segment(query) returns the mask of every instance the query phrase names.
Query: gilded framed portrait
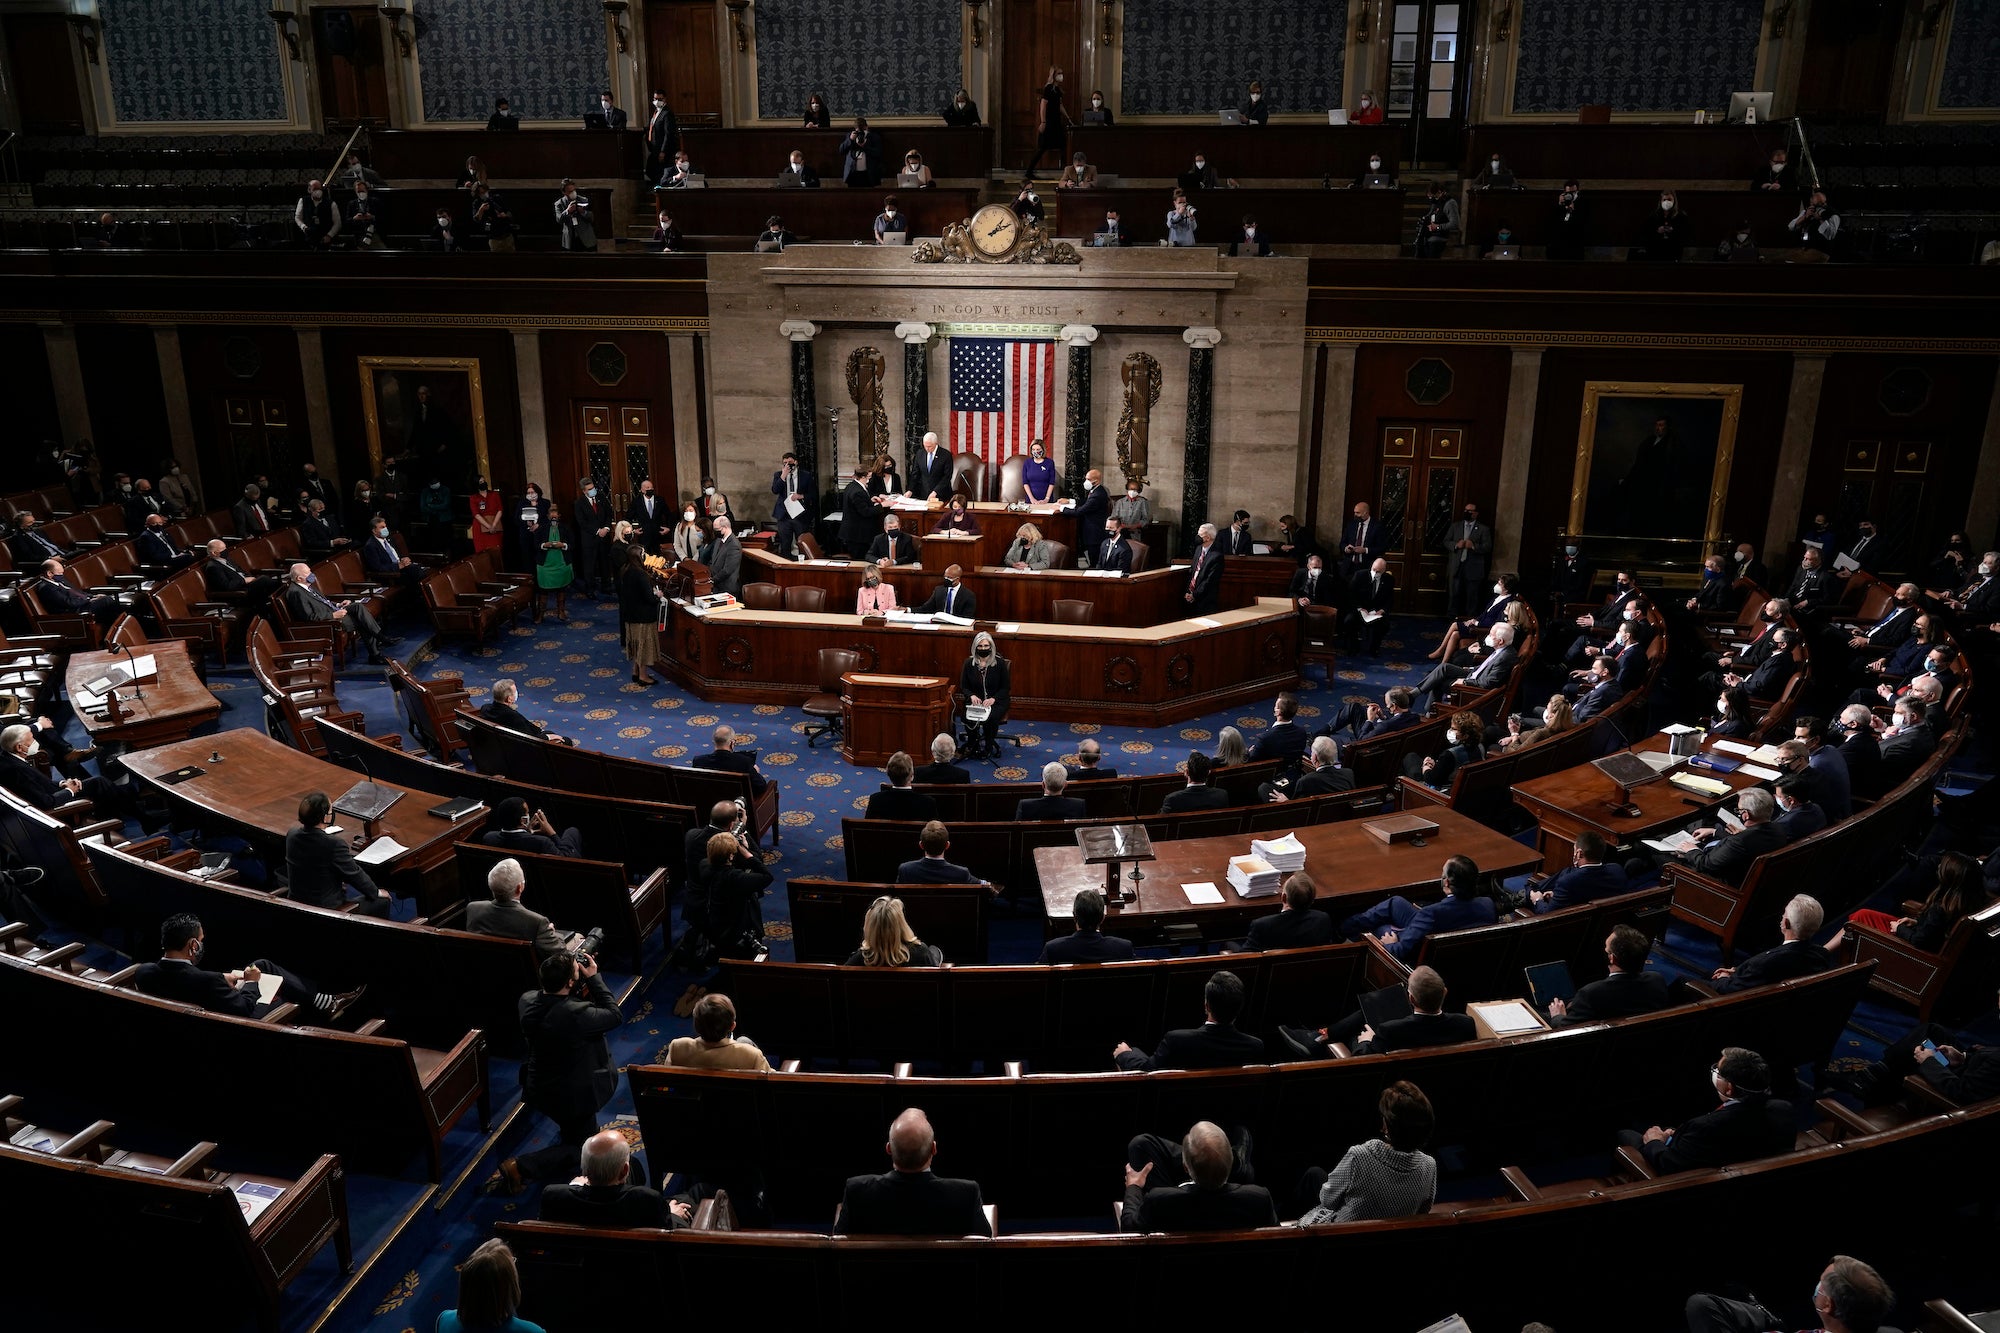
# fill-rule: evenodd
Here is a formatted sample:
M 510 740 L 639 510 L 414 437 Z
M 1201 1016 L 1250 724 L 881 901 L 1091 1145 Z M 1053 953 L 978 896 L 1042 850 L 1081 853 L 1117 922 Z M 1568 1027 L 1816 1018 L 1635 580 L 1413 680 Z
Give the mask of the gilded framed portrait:
M 1740 416 L 1742 385 L 1590 381 L 1585 383 L 1569 518 L 1569 532 L 1594 537 L 1698 542 L 1711 546 L 1721 539 L 1724 508 Z
M 424 474 L 435 471 L 449 478 L 455 489 L 469 489 L 474 477 L 491 477 L 480 363 L 477 358 L 448 358 L 365 356 L 358 358 L 364 424 L 370 472 L 379 476 L 385 456 L 409 460 Z

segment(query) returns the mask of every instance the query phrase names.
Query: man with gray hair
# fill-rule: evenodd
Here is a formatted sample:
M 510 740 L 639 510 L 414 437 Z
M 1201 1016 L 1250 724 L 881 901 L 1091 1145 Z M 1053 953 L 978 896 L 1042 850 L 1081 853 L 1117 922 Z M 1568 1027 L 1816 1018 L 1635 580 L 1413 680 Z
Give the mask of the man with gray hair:
M 869 1235 L 990 1236 L 993 1232 L 985 1213 L 979 1185 L 975 1181 L 938 1177 L 931 1170 L 938 1149 L 935 1133 L 923 1111 L 911 1107 L 900 1114 L 891 1125 L 885 1150 L 893 1169 L 880 1175 L 857 1176 L 847 1179 L 835 1227 L 836 1235 Z
M 466 928 L 473 933 L 528 941 L 533 947 L 538 964 L 557 954 L 580 952 L 594 958 L 601 950 L 603 939 L 601 928 L 594 928 L 588 936 L 559 932 L 546 917 L 525 907 L 519 900 L 525 885 L 525 873 L 519 861 L 510 857 L 496 863 L 487 875 L 491 901 L 469 903 L 466 908 Z
M 1067 769 L 1068 779 L 1073 782 L 1101 779 L 1112 779 L 1118 776 L 1117 767 L 1101 765 L 1102 752 L 1100 743 L 1095 738 L 1086 738 L 1079 746 L 1077 765 Z
M 1015 820 L 1078 819 L 1086 817 L 1086 805 L 1081 798 L 1064 796 L 1063 792 L 1069 781 L 1068 770 L 1060 761 L 1052 761 L 1045 765 L 1042 774 L 1043 796 L 1025 799 L 1018 803 Z
M 359 600 L 329 598 L 313 585 L 312 569 L 306 564 L 300 561 L 291 565 L 282 595 L 287 610 L 295 621 L 330 622 L 351 630 L 367 647 L 369 664 L 385 665 L 382 649 L 400 642 L 400 638 L 387 636 L 370 610 Z
M 1733 967 L 1718 968 L 1712 974 L 1711 982 L 1718 992 L 1729 993 L 1817 973 L 1832 967 L 1834 960 L 1827 950 L 1812 941 L 1823 925 L 1824 914 L 1820 903 L 1810 895 L 1798 894 L 1788 902 L 1780 921 L 1781 942 Z
M 1143 1166 L 1125 1165 L 1125 1196 L 1120 1219 L 1120 1231 L 1135 1233 L 1155 1232 L 1232 1231 L 1276 1226 L 1277 1218 L 1269 1191 L 1258 1185 L 1233 1183 L 1230 1178 L 1237 1155 L 1228 1135 L 1214 1122 L 1200 1121 L 1190 1128 L 1179 1146 L 1179 1157 L 1190 1186 L 1147 1185 L 1160 1163 L 1149 1159 Z
M 1812 1298 L 1822 1333 L 1876 1333 L 1895 1306 L 1895 1296 L 1880 1274 L 1866 1263 L 1846 1255 L 1835 1255 L 1821 1274 Z M 1759 1304 L 1703 1293 L 1690 1296 L 1685 1311 L 1689 1333 L 1757 1333 L 1781 1326 L 1780 1317 Z
M 520 734 L 560 744 L 575 744 L 571 740 L 550 731 L 529 719 L 518 710 L 518 685 L 512 678 L 500 678 L 492 684 L 490 701 L 479 710 L 481 716 L 501 727 Z
M 916 768 L 913 780 L 918 783 L 933 784 L 969 784 L 971 780 L 970 772 L 954 764 L 957 753 L 956 740 L 948 733 L 939 733 L 932 741 L 930 747 L 931 763 Z
M 132 804 L 126 794 L 108 780 L 100 776 L 68 777 L 58 780 L 46 776 L 30 757 L 38 748 L 33 731 L 26 724 L 13 724 L 0 731 L 0 787 L 44 811 L 51 811 L 80 797 L 94 802 L 100 814 L 123 815 Z
M 616 1129 L 603 1129 L 586 1140 L 581 1151 L 581 1173 L 569 1182 L 545 1185 L 541 1198 L 541 1221 L 614 1229 L 638 1227 L 674 1229 L 689 1225 L 694 1204 L 686 1195 L 666 1201 L 656 1189 L 647 1187 L 644 1167 L 633 1161 L 629 1141 Z
M 1865 704 L 1852 704 L 1843 708 L 1839 716 L 1840 732 L 1837 752 L 1845 763 L 1852 797 L 1867 800 L 1877 799 L 1883 794 L 1881 745 L 1874 731 L 1874 716 Z
M 1690 831 L 1700 846 L 1678 855 L 1700 874 L 1739 887 L 1755 858 L 1784 845 L 1784 834 L 1772 824 L 1775 806 L 1772 795 L 1761 788 L 1749 788 L 1737 793 L 1737 808 L 1743 828 L 1737 832 L 1725 833 L 1716 828 L 1695 828 Z
M 1423 679 L 1418 688 L 1419 711 L 1428 712 L 1432 698 L 1445 692 L 1453 682 L 1462 681 L 1474 688 L 1487 689 L 1505 685 L 1517 659 L 1513 644 L 1516 630 L 1504 620 L 1491 626 L 1482 642 L 1463 649 L 1465 659 L 1443 661 Z
M 712 733 L 713 749 L 709 754 L 691 760 L 692 766 L 714 770 L 744 773 L 750 777 L 753 796 L 761 796 L 768 784 L 768 780 L 757 767 L 754 754 L 737 754 L 734 749 L 736 737 L 732 727 L 726 723 L 715 727 Z
M 733 532 L 733 525 L 727 515 L 717 515 L 712 522 L 714 538 L 703 551 L 703 562 L 708 566 L 713 592 L 736 597 L 741 595 L 741 577 L 742 547 Z
M 1212 615 L 1219 607 L 1222 554 L 1216 544 L 1217 528 L 1211 523 L 1203 523 L 1197 531 L 1199 545 L 1190 556 L 1191 572 L 1184 598 L 1190 616 Z

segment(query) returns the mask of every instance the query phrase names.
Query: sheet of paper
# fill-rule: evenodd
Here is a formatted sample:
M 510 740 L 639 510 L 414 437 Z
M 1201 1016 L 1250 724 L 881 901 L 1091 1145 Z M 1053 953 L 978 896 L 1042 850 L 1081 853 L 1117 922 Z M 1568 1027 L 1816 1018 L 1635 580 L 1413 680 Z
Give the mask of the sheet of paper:
M 787 498 L 784 506 L 787 513 L 791 518 L 796 518 L 805 512 L 805 507 L 802 501 L 796 498 Z
M 1365 623 L 1372 623 L 1381 619 L 1385 616 L 1385 612 L 1370 610 L 1364 610 L 1360 613 Z
M 1748 775 L 1761 781 L 1775 780 L 1782 775 L 1780 771 L 1754 764 L 1744 763 L 1737 771 Z
M 1480 1005 L 1480 1013 L 1488 1026 L 1497 1034 L 1503 1035 L 1518 1032 L 1538 1030 L 1543 1026 L 1536 1016 L 1518 1000 Z
M 1207 628 L 1220 628 L 1221 622 L 1208 617 L 1192 617 L 1192 622 Z
M 259 1215 L 282 1197 L 284 1191 L 278 1186 L 256 1182 L 240 1182 L 234 1186 L 234 1192 L 246 1222 L 255 1222 Z
M 372 865 L 380 865 L 410 850 L 392 837 L 385 835 L 378 838 L 366 848 L 356 855 L 356 860 L 363 864 Z
M 1256 555 L 1268 555 L 1272 553 L 1272 549 L 1268 543 L 1253 542 L 1253 546 L 1252 553 Z
M 1732 812 L 1724 808 L 1718 807 L 1715 812 L 1720 823 L 1732 833 L 1741 832 L 1745 826 L 1741 820 Z
M 1683 724 L 1675 723 L 1661 729 L 1660 734 L 1668 736 L 1676 736 L 1694 733 L 1698 728 Z
M 1803 540 L 1802 545 L 1815 550 L 1823 550 L 1824 545 L 1821 541 L 1807 540 Z
M 1770 764 L 1782 762 L 1783 756 L 1778 747 L 1773 744 L 1765 743 L 1748 752 L 1748 757 L 1752 762 L 1760 764 Z
M 1017 623 L 1006 623 L 1002 622 L 996 626 L 998 632 L 1004 635 L 1018 634 L 1021 626 Z
M 1756 752 L 1756 747 L 1730 739 L 1719 739 L 1714 744 L 1713 748 L 1741 756 L 1748 756 Z
M 260 1001 L 265 1004 L 273 1003 L 282 984 L 282 978 L 268 973 L 260 974 L 257 984 L 259 992 Z
M 1672 853 L 1692 851 L 1701 845 L 1690 833 L 1680 832 L 1665 838 L 1643 840 L 1646 846 L 1662 852 Z
M 1181 886 L 1191 905 L 1214 905 L 1224 902 L 1221 892 L 1213 882 L 1201 882 L 1203 883 L 1185 884 Z
M 1677 773 L 1669 776 L 1668 781 L 1678 787 L 1702 795 L 1715 797 L 1726 796 L 1731 790 L 1730 784 L 1688 773 Z
M 1860 570 L 1860 564 L 1843 552 L 1834 558 L 1833 567 L 1836 571 L 1845 572 L 1854 572 Z

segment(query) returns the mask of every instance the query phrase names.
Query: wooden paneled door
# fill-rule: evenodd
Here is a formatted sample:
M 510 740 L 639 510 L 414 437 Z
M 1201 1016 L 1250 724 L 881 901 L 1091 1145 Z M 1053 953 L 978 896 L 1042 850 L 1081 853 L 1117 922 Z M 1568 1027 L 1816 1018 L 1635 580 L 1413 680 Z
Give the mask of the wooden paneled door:
M 650 113 L 650 89 L 662 88 L 680 125 L 720 124 L 723 100 L 717 42 L 716 7 L 710 0 L 648 0 L 644 11 L 649 83 L 634 114 L 637 128 Z
M 1851 535 L 1862 518 L 1871 519 L 1877 527 L 1879 550 L 1863 559 L 1870 572 L 1878 575 L 1920 569 L 1933 552 L 1926 544 L 1953 519 L 1944 512 L 1940 487 L 1927 487 L 1935 444 L 1931 439 L 1885 438 L 1847 439 L 1836 513 L 1830 515 L 1837 529 Z
M 1080 118 L 1079 104 L 1087 105 L 1090 89 L 1083 81 L 1083 42 L 1094 6 L 1087 12 L 1080 0 L 1010 0 L 1003 14 L 995 15 L 1000 6 L 986 6 L 980 21 L 991 24 L 997 15 L 1005 27 L 999 89 L 990 95 L 984 118 L 1000 127 L 1002 166 L 1010 172 L 1024 167 L 1035 143 L 1040 94 L 1052 65 L 1061 67 L 1067 75 L 1062 86 L 1064 106 L 1072 120 Z M 1066 154 L 1054 164 L 1058 171 L 1067 160 Z
M 63 13 L 10 13 L 1 18 L 14 83 L 13 94 L 22 129 L 28 134 L 78 134 L 86 127 L 71 26 Z
M 206 475 L 247 479 L 261 472 L 275 479 L 298 476 L 308 453 L 293 433 L 288 405 L 283 398 L 231 397 L 223 399 L 223 439 L 226 457 L 224 467 L 215 469 L 207 458 L 202 459 Z
M 577 436 L 583 455 L 583 472 L 595 479 L 601 491 L 609 495 L 615 507 L 622 512 L 642 481 L 652 479 L 657 492 L 673 504 L 677 493 L 671 445 L 663 441 L 656 450 L 652 406 L 644 402 L 578 401 L 575 405 Z M 569 493 L 567 484 L 557 490 L 558 495 Z
M 1388 122 L 1407 122 L 1406 154 L 1412 162 L 1458 162 L 1461 151 L 1461 138 L 1469 97 L 1474 6 L 1472 0 L 1420 0 L 1412 4 L 1400 1 L 1391 5 L 1391 49 L 1385 110 Z
M 1378 492 L 1373 508 L 1394 544 L 1385 554 L 1396 583 L 1398 612 L 1441 615 L 1446 607 L 1446 534 L 1469 490 L 1464 473 L 1468 432 L 1466 423 L 1384 422 L 1381 427 L 1378 466 Z
M 314 64 L 321 112 L 328 129 L 349 128 L 358 123 L 387 127 L 390 122 L 388 91 L 381 18 L 374 6 L 325 6 L 312 9 Z

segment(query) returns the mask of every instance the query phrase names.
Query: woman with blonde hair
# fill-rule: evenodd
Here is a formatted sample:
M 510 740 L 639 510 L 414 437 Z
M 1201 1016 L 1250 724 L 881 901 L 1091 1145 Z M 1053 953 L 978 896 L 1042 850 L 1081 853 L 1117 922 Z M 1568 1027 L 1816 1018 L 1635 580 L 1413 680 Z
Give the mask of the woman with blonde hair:
M 1497 747 L 1504 751 L 1515 752 L 1547 740 L 1574 728 L 1575 724 L 1570 701 L 1559 693 L 1555 693 L 1544 707 L 1541 726 L 1524 726 L 1521 715 L 1515 714 L 1508 719 L 1508 734 L 1498 740 Z
M 1017 530 L 1016 536 L 1003 557 L 1003 564 L 1012 569 L 1041 571 L 1049 568 L 1053 554 L 1038 527 L 1032 523 L 1024 523 Z
M 1248 750 L 1241 732 L 1232 725 L 1221 729 L 1218 738 L 1217 752 L 1213 757 L 1212 769 L 1248 763 Z
M 903 902 L 897 898 L 885 896 L 876 899 L 867 911 L 861 945 L 846 961 L 846 966 L 889 967 L 934 967 L 943 965 L 943 957 L 939 950 L 923 943 L 907 924 Z

